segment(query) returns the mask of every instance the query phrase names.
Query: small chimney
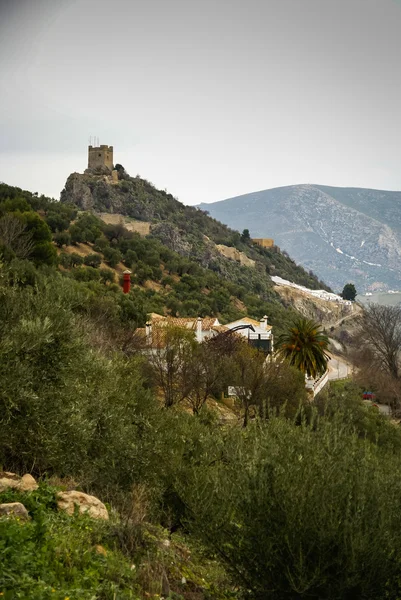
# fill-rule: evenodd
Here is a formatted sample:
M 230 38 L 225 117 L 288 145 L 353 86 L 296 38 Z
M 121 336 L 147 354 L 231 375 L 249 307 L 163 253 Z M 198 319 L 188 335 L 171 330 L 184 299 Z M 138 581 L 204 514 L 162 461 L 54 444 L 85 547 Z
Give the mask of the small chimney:
M 145 327 L 146 338 L 146 342 L 150 343 L 151 342 L 152 330 L 152 326 L 151 322 L 146 322 Z
M 128 292 L 129 294 L 131 283 L 130 277 L 131 275 L 131 271 L 129 270 L 125 270 L 123 273 L 123 293 L 127 294 Z
M 200 317 L 197 318 L 196 327 L 196 339 L 198 343 L 201 343 L 202 341 L 202 318 Z
M 260 321 L 260 325 L 261 329 L 266 330 L 267 330 L 268 324 L 268 317 L 265 315 Z

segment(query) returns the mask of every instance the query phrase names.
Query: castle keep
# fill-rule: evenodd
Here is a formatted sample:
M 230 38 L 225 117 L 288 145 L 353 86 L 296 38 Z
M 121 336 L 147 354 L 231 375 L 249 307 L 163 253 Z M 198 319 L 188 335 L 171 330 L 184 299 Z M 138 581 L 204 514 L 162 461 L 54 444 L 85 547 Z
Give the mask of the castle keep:
M 88 148 L 88 169 L 95 169 L 102 168 L 106 167 L 110 172 L 113 170 L 113 146 L 103 145 L 96 147 L 89 145 Z

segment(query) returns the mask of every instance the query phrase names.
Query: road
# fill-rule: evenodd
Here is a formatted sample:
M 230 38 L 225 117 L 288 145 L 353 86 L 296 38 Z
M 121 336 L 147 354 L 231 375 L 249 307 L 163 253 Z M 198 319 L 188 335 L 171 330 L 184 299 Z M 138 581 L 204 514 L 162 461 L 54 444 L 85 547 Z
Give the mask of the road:
M 346 378 L 351 375 L 352 371 L 352 366 L 344 360 L 332 354 L 330 354 L 331 359 L 328 364 L 329 376 L 329 380 L 337 380 Z

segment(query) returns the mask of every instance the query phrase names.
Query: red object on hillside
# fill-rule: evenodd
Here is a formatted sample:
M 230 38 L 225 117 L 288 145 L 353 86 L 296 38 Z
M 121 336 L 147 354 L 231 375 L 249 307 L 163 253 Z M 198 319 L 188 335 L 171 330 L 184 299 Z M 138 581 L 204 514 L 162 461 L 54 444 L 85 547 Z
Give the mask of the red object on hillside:
M 123 272 L 123 291 L 125 294 L 130 292 L 131 281 L 130 277 L 131 275 L 131 271 L 127 270 Z
M 367 391 L 363 392 L 363 399 L 372 400 L 374 400 L 376 397 L 374 393 L 370 391 Z

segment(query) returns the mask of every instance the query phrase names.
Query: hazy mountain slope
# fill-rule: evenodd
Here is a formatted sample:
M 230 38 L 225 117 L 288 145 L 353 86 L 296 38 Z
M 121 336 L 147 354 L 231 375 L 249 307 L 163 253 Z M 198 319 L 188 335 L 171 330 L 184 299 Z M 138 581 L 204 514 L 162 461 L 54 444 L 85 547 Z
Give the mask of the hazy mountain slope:
M 203 210 L 207 210 L 214 217 L 234 228 L 240 229 L 249 228 L 252 237 L 272 237 L 278 245 L 306 268 L 312 270 L 334 288 L 339 290 L 348 281 L 354 281 L 360 291 L 377 288 L 401 288 L 401 192 L 391 192 L 354 188 L 339 188 L 315 185 L 297 185 L 256 192 L 214 203 L 199 205 Z

